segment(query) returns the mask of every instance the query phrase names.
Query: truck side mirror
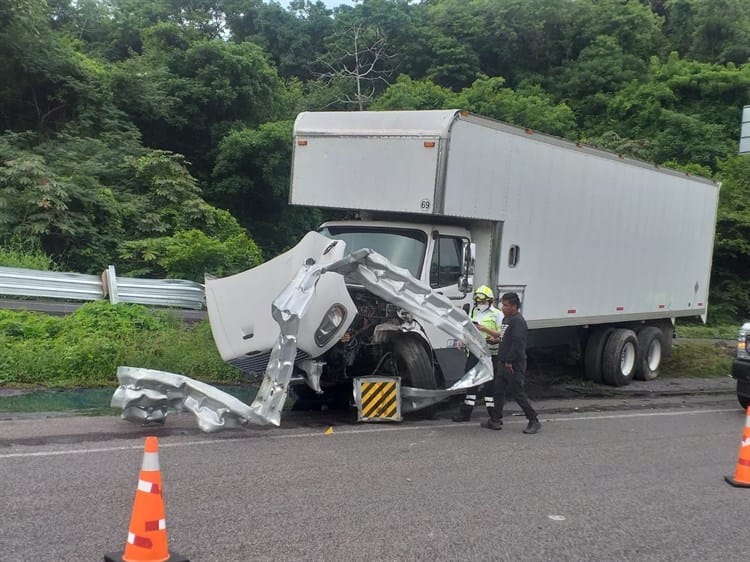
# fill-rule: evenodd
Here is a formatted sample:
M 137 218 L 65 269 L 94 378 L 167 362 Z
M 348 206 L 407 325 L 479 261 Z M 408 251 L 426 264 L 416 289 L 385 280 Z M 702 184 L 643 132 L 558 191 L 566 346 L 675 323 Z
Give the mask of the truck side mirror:
M 476 243 L 471 243 L 467 240 L 463 240 L 461 274 L 458 281 L 458 290 L 465 294 L 471 292 L 473 289 L 473 278 L 475 269 L 476 249 Z

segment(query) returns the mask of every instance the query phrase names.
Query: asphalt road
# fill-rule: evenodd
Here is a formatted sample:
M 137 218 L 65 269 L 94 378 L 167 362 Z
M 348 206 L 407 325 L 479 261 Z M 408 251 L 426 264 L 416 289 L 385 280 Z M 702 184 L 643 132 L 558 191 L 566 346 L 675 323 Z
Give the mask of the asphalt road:
M 198 432 L 191 416 L 172 416 L 165 427 L 141 428 L 116 419 L 48 416 L 10 417 L 0 421 L 0 504 L 2 508 L 0 559 L 5 562 L 102 560 L 104 552 L 123 552 L 146 435 L 158 435 L 170 549 L 197 561 L 304 560 L 550 560 L 677 560 L 726 561 L 746 559 L 750 513 L 750 489 L 733 489 L 722 480 L 735 469 L 745 416 L 732 395 L 644 400 L 550 401 L 539 404 L 544 424 L 539 436 L 522 435 L 525 420 L 512 416 L 500 433 L 447 420 L 448 412 L 433 420 L 410 420 L 397 425 L 354 424 L 328 413 L 294 413 L 277 429 L 246 429 L 209 435 Z

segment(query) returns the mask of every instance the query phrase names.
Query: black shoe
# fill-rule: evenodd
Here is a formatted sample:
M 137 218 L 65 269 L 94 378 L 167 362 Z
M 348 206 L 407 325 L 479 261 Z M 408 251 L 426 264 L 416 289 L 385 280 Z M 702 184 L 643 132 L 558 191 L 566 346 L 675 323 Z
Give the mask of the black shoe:
M 523 431 L 524 434 L 534 434 L 538 433 L 541 429 L 541 423 L 537 420 L 531 420 Z
M 460 413 L 455 415 L 451 418 L 453 422 L 466 422 L 470 421 L 470 416 L 465 415 L 465 414 Z
M 482 422 L 481 427 L 493 430 L 501 430 L 503 427 L 503 422 L 501 421 L 496 421 L 491 419 L 484 422 Z

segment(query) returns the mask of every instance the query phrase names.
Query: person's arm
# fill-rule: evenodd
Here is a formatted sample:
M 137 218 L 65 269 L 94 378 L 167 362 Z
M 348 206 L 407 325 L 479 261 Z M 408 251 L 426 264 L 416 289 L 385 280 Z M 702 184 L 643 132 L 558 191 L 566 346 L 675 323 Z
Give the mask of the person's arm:
M 479 323 L 477 320 L 473 319 L 472 321 L 479 331 L 487 335 L 491 338 L 496 339 L 500 337 L 500 330 L 494 330 Z M 501 319 L 502 317 L 499 313 L 497 318 Z M 499 322 L 497 325 L 500 326 Z
M 479 331 L 489 335 L 490 337 L 495 339 L 499 338 L 501 332 L 498 330 L 494 330 L 486 326 L 477 323 L 475 324 Z

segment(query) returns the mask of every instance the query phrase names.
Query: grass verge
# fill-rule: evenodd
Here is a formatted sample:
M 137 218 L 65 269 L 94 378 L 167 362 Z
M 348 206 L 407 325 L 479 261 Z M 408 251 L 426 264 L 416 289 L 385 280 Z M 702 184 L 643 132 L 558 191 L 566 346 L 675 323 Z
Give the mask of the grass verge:
M 735 352 L 734 344 L 725 340 L 701 340 L 693 339 L 685 340 L 677 339 L 673 344 L 673 351 L 671 356 L 664 361 L 660 370 L 660 377 L 698 377 L 702 378 L 727 376 L 730 372 L 732 360 Z

